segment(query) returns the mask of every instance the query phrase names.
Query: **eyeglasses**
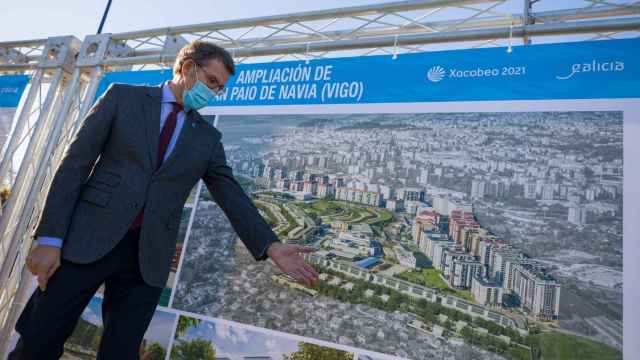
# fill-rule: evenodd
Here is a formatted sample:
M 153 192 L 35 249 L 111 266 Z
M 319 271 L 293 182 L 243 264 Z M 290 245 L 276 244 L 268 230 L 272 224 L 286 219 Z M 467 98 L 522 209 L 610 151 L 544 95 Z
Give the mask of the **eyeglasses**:
M 215 75 L 208 73 L 203 66 L 199 63 L 194 61 L 198 66 L 205 74 L 206 75 L 207 87 L 217 96 L 221 95 L 224 91 L 224 85 L 220 84 L 220 83 Z

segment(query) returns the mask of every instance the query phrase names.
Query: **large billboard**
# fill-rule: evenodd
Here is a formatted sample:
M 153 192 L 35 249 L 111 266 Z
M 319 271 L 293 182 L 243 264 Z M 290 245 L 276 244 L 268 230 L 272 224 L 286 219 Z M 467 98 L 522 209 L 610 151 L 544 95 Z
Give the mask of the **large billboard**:
M 319 283 L 311 288 L 294 282 L 269 261 L 256 264 L 238 239 L 226 217 L 203 186 L 196 187 L 186 206 L 173 268 L 156 320 L 172 329 L 168 332 L 152 325 L 144 350 L 149 358 L 187 359 L 192 352 L 214 359 L 416 359 L 439 358 L 532 359 L 618 359 L 638 346 L 628 341 L 638 334 L 638 314 L 630 301 L 640 295 L 631 277 L 640 270 L 634 259 L 640 252 L 634 237 L 640 230 L 637 225 L 640 172 L 632 161 L 638 154 L 640 80 L 640 40 L 614 40 L 589 42 L 482 49 L 336 59 L 240 65 L 225 92 L 201 112 L 222 132 L 228 162 L 260 211 L 282 241 L 312 245 L 316 250 L 306 258 L 321 274 Z M 114 82 L 155 85 L 170 78 L 170 71 L 106 73 L 98 93 Z M 95 355 L 95 339 L 81 344 L 70 342 L 67 349 L 78 357 Z M 98 327 L 87 310 L 82 318 Z

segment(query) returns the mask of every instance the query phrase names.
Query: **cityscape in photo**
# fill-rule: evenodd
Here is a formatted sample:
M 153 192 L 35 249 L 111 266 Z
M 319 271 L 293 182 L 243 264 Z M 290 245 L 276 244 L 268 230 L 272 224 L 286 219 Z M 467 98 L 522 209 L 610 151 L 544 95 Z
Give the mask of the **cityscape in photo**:
M 222 116 L 217 121 L 230 165 L 262 214 L 283 242 L 308 244 L 317 249 L 306 258 L 320 273 L 320 282 L 311 288 L 297 283 L 268 262 L 256 263 L 235 235 L 224 214 L 205 189 L 200 196 L 178 280 L 173 308 L 414 359 L 442 356 L 523 359 L 542 354 L 545 358 L 620 358 L 622 346 L 622 256 L 623 112 L 582 112 L 555 112 Z

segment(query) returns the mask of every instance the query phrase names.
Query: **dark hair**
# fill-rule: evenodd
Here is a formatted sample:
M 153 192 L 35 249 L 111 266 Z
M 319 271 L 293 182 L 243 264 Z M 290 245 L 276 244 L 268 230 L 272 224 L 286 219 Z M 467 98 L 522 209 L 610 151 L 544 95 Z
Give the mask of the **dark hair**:
M 235 75 L 235 67 L 233 59 L 229 53 L 223 48 L 210 42 L 196 40 L 186 44 L 178 53 L 173 68 L 174 75 L 179 74 L 183 64 L 186 60 L 190 59 L 203 67 L 209 60 L 216 59 L 221 61 L 230 75 Z

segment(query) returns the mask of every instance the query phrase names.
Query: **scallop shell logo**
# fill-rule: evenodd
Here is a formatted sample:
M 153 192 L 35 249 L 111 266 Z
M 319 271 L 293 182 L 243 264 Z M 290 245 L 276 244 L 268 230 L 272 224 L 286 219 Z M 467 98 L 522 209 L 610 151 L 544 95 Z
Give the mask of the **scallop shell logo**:
M 443 67 L 439 66 L 434 66 L 428 71 L 427 78 L 432 82 L 438 82 L 442 80 L 445 76 L 445 70 Z

